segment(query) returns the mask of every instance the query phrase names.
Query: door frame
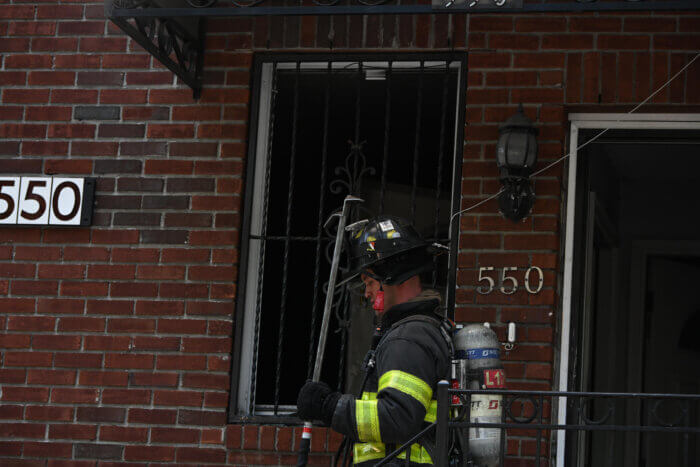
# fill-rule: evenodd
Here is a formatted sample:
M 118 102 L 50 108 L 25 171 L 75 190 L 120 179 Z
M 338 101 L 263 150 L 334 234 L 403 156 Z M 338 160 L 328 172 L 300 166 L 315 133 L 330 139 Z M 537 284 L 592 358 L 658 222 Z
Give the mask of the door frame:
M 599 113 L 571 113 L 568 117 L 570 122 L 569 144 L 568 179 L 566 195 L 566 215 L 564 229 L 564 253 L 561 316 L 559 331 L 558 374 L 558 391 L 568 391 L 569 357 L 571 330 L 571 315 L 573 284 L 574 226 L 576 206 L 577 162 L 579 142 L 579 130 L 596 129 L 655 129 L 700 130 L 700 113 L 648 113 L 643 114 Z M 556 439 L 556 467 L 564 467 L 565 459 L 565 430 L 557 430 Z M 566 425 L 567 409 L 566 398 L 562 397 L 558 402 L 557 413 L 557 424 Z

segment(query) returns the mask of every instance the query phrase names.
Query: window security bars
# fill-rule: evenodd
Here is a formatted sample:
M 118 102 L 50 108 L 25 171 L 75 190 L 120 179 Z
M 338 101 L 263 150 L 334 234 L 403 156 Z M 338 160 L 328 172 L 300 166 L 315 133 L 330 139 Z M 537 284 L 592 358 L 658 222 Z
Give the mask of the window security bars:
M 436 442 L 434 465 L 468 465 L 469 452 L 467 438 L 470 429 L 501 429 L 500 444 L 501 448 L 500 467 L 504 465 L 507 454 L 517 455 L 533 466 L 549 465 L 552 456 L 566 456 L 566 465 L 620 466 L 625 465 L 673 465 L 681 467 L 695 466 L 700 459 L 698 445 L 700 438 L 700 394 L 662 394 L 498 390 L 471 390 L 451 389 L 447 380 L 438 384 L 437 397 L 437 420 L 378 464 L 378 467 L 398 457 L 401 452 L 406 452 L 406 463 L 410 460 L 410 446 L 434 430 Z M 500 395 L 503 409 L 501 423 L 484 423 L 469 418 L 472 398 L 481 395 Z M 550 453 L 549 438 L 552 430 L 563 430 L 577 436 L 578 442 L 567 443 L 567 452 Z M 558 404 L 567 404 L 570 416 L 566 424 L 551 423 L 552 407 Z M 526 441 L 521 441 L 521 452 L 507 452 L 507 437 L 511 435 L 523 439 L 529 436 L 529 448 L 525 449 Z M 449 458 L 450 448 L 458 437 L 463 441 L 464 452 L 461 459 Z M 459 396 L 460 405 L 451 405 L 452 396 Z
M 366 201 L 352 210 L 348 223 L 380 214 L 396 215 L 411 220 L 425 239 L 450 245 L 450 213 L 458 206 L 461 169 L 461 149 L 463 110 L 465 63 L 461 54 L 424 55 L 407 54 L 392 56 L 333 56 L 334 60 L 312 55 L 263 57 L 254 64 L 258 78 L 255 89 L 242 243 L 241 268 L 232 377 L 231 420 L 274 416 L 279 421 L 293 421 L 297 391 L 312 372 L 318 330 L 336 232 L 322 228 L 327 218 L 340 207 L 347 193 L 361 197 Z M 351 391 L 359 381 L 361 360 L 369 346 L 374 325 L 371 304 L 364 302 L 361 287 L 353 283 L 337 289 L 322 379 L 342 391 Z M 422 278 L 425 286 L 439 289 L 445 298 L 446 313 L 452 315 L 455 264 L 447 262 L 456 255 L 442 255 L 433 273 Z M 340 267 L 341 275 L 348 270 L 348 248 Z

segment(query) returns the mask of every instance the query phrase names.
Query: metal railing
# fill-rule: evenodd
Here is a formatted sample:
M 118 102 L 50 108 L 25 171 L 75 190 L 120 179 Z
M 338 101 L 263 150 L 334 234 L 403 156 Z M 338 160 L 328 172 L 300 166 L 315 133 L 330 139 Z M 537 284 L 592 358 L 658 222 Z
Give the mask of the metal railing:
M 692 394 L 534 391 L 504 390 L 474 390 L 452 389 L 447 381 L 438 383 L 437 396 L 438 405 L 436 422 L 430 425 L 384 459 L 377 467 L 386 464 L 403 452 L 407 452 L 406 463 L 410 462 L 410 446 L 428 436 L 434 436 L 435 448 L 433 463 L 437 466 L 460 465 L 475 465 L 470 458 L 467 442 L 463 443 L 464 451 L 456 464 L 450 453 L 451 440 L 456 436 L 466 436 L 465 430 L 480 428 L 500 430 L 500 467 L 505 463 L 508 430 L 529 430 L 531 440 L 534 435 L 536 448 L 526 456 L 532 466 L 548 465 L 549 451 L 543 444 L 548 443 L 551 430 L 562 430 L 568 434 L 577 436 L 566 451 L 558 453 L 572 460 L 583 460 L 585 465 L 589 465 L 595 446 L 587 434 L 597 432 L 638 433 L 640 437 L 653 433 L 667 433 L 681 438 L 676 440 L 681 450 L 675 450 L 669 445 L 660 446 L 665 456 L 676 456 L 673 462 L 667 457 L 668 465 L 691 466 L 698 460 L 689 450 L 696 449 L 697 443 L 691 443 L 690 435 L 700 435 L 700 425 L 697 418 L 700 411 L 700 395 Z M 500 423 L 471 421 L 470 412 L 472 397 L 480 395 L 501 396 L 502 415 Z M 558 404 L 566 404 L 568 416 L 567 424 L 552 421 L 552 408 Z M 459 405 L 452 404 L 453 395 L 460 399 Z

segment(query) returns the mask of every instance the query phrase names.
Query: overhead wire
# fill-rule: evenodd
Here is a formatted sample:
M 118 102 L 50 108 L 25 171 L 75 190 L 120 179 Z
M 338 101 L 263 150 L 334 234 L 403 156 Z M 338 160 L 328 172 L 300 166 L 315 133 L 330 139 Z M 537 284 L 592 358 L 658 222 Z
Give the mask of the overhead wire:
M 662 85 L 641 102 L 626 114 L 632 114 L 653 98 L 679 76 L 700 57 L 700 53 L 698 53 L 686 64 Z M 464 209 L 452 214 L 450 218 L 450 226 L 455 217 L 467 212 L 471 211 L 491 200 L 499 196 L 505 190 L 501 189 L 499 191 L 480 201 Z M 572 152 L 569 152 L 534 173 L 529 177 L 533 178 L 570 157 Z M 576 147 L 576 151 L 580 150 L 598 139 L 612 128 L 605 128 L 588 140 Z

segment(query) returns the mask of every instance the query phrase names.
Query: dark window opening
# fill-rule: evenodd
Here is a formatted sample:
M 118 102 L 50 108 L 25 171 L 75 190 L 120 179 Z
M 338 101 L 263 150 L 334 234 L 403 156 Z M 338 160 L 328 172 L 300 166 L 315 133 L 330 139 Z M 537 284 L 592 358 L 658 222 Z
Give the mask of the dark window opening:
M 346 194 L 358 195 L 366 201 L 352 212 L 350 222 L 383 213 L 409 218 L 425 238 L 448 244 L 450 215 L 459 185 L 453 180 L 460 175 L 459 158 L 455 158 L 455 140 L 461 137 L 460 125 L 456 125 L 463 62 L 455 56 L 448 60 L 439 59 L 385 62 L 352 61 L 334 62 L 283 62 L 267 63 L 271 92 L 269 110 L 268 152 L 259 150 L 255 164 L 265 163 L 266 172 L 248 175 L 248 183 L 260 183 L 266 202 L 258 201 L 260 231 L 253 225 L 244 233 L 241 275 L 247 272 L 245 292 L 242 284 L 237 313 L 249 326 L 237 334 L 241 349 L 234 357 L 232 415 L 284 415 L 294 411 L 298 390 L 312 373 L 335 233 L 321 228 L 330 214 L 339 209 Z M 350 286 L 337 289 L 321 379 L 344 392 L 357 388 L 361 360 L 371 340 L 373 311 L 362 297 L 362 289 Z M 442 255 L 435 273 L 422 278 L 425 286 L 435 288 L 444 293 L 454 286 L 448 255 Z M 255 201 L 247 198 L 247 217 L 254 217 Z

